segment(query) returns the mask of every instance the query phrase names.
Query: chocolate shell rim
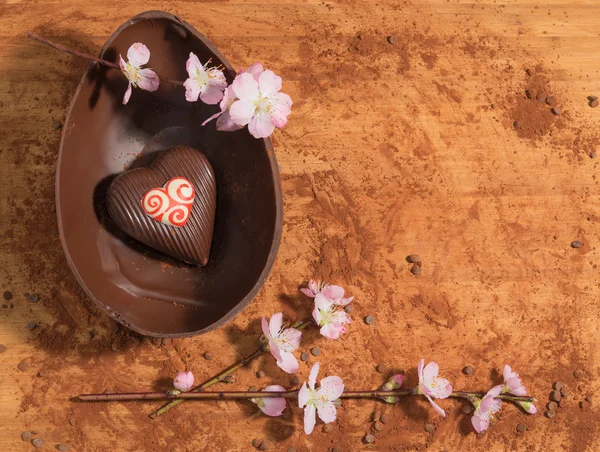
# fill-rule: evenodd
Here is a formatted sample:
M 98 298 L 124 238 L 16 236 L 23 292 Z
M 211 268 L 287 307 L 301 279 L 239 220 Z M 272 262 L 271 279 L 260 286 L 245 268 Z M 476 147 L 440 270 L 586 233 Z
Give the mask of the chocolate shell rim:
M 192 337 L 212 331 L 222 326 L 236 316 L 252 301 L 267 279 L 274 264 L 280 244 L 283 225 L 283 201 L 279 170 L 273 146 L 270 138 L 263 139 L 270 164 L 273 178 L 276 214 L 276 220 L 271 248 L 268 255 L 267 261 L 256 283 L 244 298 L 220 319 L 205 328 L 191 332 L 163 334 L 145 330 L 123 319 L 119 313 L 97 299 L 84 282 L 70 255 L 64 235 L 60 199 L 59 178 L 62 160 L 64 144 L 73 109 L 88 74 L 97 63 L 90 61 L 72 97 L 61 135 L 55 179 L 55 201 L 59 236 L 67 262 L 77 281 L 92 301 L 102 310 L 109 314 L 112 318 L 126 327 L 146 336 L 168 338 L 179 338 Z M 220 59 L 227 70 L 235 74 L 234 68 L 229 62 L 207 38 L 196 30 L 193 26 L 170 13 L 158 10 L 150 10 L 138 14 L 124 22 L 106 41 L 99 54 L 100 59 L 117 36 L 126 28 L 139 20 L 164 19 L 169 20 L 183 27 L 198 39 L 215 55 Z

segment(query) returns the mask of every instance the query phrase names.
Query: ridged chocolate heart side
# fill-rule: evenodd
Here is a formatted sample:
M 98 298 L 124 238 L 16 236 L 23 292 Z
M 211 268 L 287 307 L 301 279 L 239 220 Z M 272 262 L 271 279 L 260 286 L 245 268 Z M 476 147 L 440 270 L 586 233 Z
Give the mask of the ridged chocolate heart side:
M 216 183 L 213 169 L 204 155 L 197 150 L 184 146 L 177 146 L 159 155 L 149 167 L 129 170 L 116 177 L 109 187 L 107 197 L 108 212 L 116 225 L 131 237 L 155 249 L 187 263 L 204 266 L 208 261 L 213 233 L 216 205 Z M 196 192 L 193 206 L 189 219 L 184 226 L 178 227 L 167 225 L 154 220 L 144 212 L 141 201 L 145 193 L 151 189 L 161 187 L 173 177 L 184 177 L 192 183 Z

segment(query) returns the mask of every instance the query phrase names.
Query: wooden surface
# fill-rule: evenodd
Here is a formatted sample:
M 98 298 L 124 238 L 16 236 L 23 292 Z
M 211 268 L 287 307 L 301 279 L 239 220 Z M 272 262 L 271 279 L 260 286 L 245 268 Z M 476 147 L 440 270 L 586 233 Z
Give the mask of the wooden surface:
M 600 304 L 598 270 L 598 159 L 588 157 L 597 143 L 600 110 L 588 107 L 586 95 L 600 95 L 599 3 L 595 1 L 381 1 L 347 0 L 336 2 L 205 2 L 29 1 L 1 0 L 0 11 L 0 289 L 14 294 L 0 311 L 0 398 L 0 450 L 27 451 L 34 448 L 19 437 L 29 429 L 44 440 L 44 451 L 63 441 L 76 451 L 147 451 L 250 450 L 253 437 L 271 440 L 271 450 L 389 450 L 463 450 L 594 451 L 600 449 L 596 402 L 599 385 L 598 316 Z M 288 126 L 274 135 L 285 197 L 285 226 L 278 261 L 265 288 L 248 308 L 226 327 L 207 335 L 160 345 L 125 331 L 113 332 L 109 321 L 84 296 L 65 266 L 52 207 L 55 164 L 61 132 L 53 122 L 63 120 L 86 63 L 26 39 L 28 29 L 67 45 L 96 53 L 110 34 L 127 19 L 145 9 L 165 9 L 195 25 L 239 68 L 259 60 L 284 78 L 283 88 L 295 101 Z M 527 416 L 510 405 L 485 435 L 477 439 L 458 401 L 439 402 L 450 414 L 442 421 L 422 399 L 387 407 L 373 401 L 346 401 L 332 432 L 323 434 L 320 423 L 311 437 L 305 437 L 298 408 L 291 420 L 264 418 L 250 405 L 225 402 L 183 405 L 155 422 L 145 418 L 157 404 L 82 405 L 68 399 L 79 392 L 164 389 L 176 371 L 191 368 L 199 381 L 253 350 L 261 316 L 283 310 L 289 318 L 309 316 L 310 300 L 298 295 L 298 286 L 309 277 L 320 277 L 342 285 L 356 298 L 352 324 L 343 340 L 330 343 L 307 331 L 301 351 L 319 345 L 322 374 L 339 374 L 351 389 L 377 387 L 384 378 L 374 370 L 378 362 L 406 372 L 407 385 L 415 385 L 415 367 L 420 357 L 436 360 L 457 389 L 485 390 L 498 382 L 498 372 L 506 362 L 519 370 L 542 412 L 554 381 L 564 382 L 572 393 L 554 418 Z M 270 358 L 262 359 L 237 374 L 232 389 L 276 383 L 291 386 L 291 378 L 278 370 Z M 557 118 L 523 94 L 533 80 L 555 98 L 563 113 Z M 370 447 L 360 441 L 371 430 L 370 413 L 377 408 L 391 417 Z M 414 252 L 423 258 L 422 274 L 415 278 L 404 258 Z M 593 398 L 591 409 L 578 407 L 587 395 Z M 470 378 L 460 372 L 465 364 L 476 369 Z M 369 328 L 361 319 L 374 314 L 376 324 Z M 301 364 L 300 382 L 308 376 L 309 365 Z M 514 430 L 521 421 L 529 427 L 523 435 Z M 38 304 L 26 300 L 29 293 L 40 294 Z M 424 432 L 426 422 L 437 426 L 434 434 Z M 268 373 L 261 381 L 254 376 L 260 368 Z M 208 362 L 201 357 L 206 349 L 215 357 Z M 584 243 L 578 250 L 569 246 L 574 239 Z M 585 372 L 581 380 L 573 377 L 576 368 Z M 394 45 L 385 41 L 388 34 L 398 37 Z M 38 323 L 34 331 L 26 329 L 27 322 Z

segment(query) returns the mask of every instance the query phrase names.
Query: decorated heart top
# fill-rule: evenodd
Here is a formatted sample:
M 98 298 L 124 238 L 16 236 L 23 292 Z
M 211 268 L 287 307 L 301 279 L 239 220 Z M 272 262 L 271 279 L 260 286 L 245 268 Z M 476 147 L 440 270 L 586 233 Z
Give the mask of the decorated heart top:
M 148 216 L 161 223 L 172 226 L 181 227 L 185 225 L 189 219 L 195 196 L 195 191 L 193 186 L 190 181 L 182 177 L 175 177 L 170 180 L 161 188 L 154 188 L 146 192 L 141 201 L 143 210 Z

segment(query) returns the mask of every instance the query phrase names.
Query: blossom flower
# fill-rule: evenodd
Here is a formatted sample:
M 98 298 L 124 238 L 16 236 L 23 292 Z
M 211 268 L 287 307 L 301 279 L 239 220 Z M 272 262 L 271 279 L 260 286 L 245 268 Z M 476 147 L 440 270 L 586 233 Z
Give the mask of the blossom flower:
M 143 44 L 138 42 L 133 44 L 128 50 L 127 55 L 128 62 L 125 61 L 120 54 L 120 67 L 124 75 L 128 78 L 129 84 L 123 99 L 123 105 L 127 104 L 132 94 L 132 87 L 138 87 L 144 90 L 152 92 L 157 90 L 159 86 L 159 77 L 155 72 L 147 68 L 143 69 L 142 66 L 148 63 L 150 56 L 150 50 Z
M 181 392 L 185 392 L 192 388 L 194 381 L 194 377 L 192 371 L 183 372 L 178 374 L 175 378 L 173 383 L 175 388 Z
M 538 411 L 533 402 L 519 401 L 518 404 L 525 411 L 529 414 L 537 414 Z
M 518 396 L 525 396 L 527 393 L 526 389 L 521 380 L 518 373 L 512 371 L 511 367 L 509 365 L 505 365 L 503 370 L 504 384 L 502 388 L 502 393 L 511 393 Z
M 471 421 L 473 426 L 477 433 L 484 431 L 489 427 L 490 421 L 494 419 L 494 415 L 501 409 L 501 400 L 495 398 L 501 393 L 503 386 L 499 385 L 494 387 L 481 399 L 475 400 L 473 403 L 475 407 L 475 411 Z
M 306 434 L 310 434 L 313 430 L 316 423 L 316 413 L 325 424 L 336 421 L 336 402 L 342 394 L 344 390 L 344 385 L 342 379 L 337 376 L 330 376 L 325 378 L 320 381 L 320 387 L 315 389 L 316 380 L 320 364 L 318 362 L 313 365 L 309 374 L 308 385 L 304 382 L 298 393 L 299 408 L 304 408 L 304 430 Z
M 257 81 L 252 73 L 245 72 L 237 76 L 231 86 L 236 98 L 229 108 L 230 119 L 240 126 L 248 125 L 249 132 L 256 138 L 265 138 L 271 135 L 276 127 L 281 129 L 287 122 L 287 117 L 291 112 L 292 99 L 288 95 L 280 92 L 282 79 L 269 70 L 265 70 L 260 73 Z
M 286 407 L 286 400 L 283 398 L 250 398 L 250 402 L 251 401 L 256 404 L 261 411 L 265 414 L 269 416 L 276 417 L 282 415 L 282 414 Z M 284 392 L 287 390 L 285 388 L 279 385 L 273 385 L 265 387 L 262 392 Z
M 315 295 L 315 306 L 312 314 L 315 321 L 321 327 L 320 334 L 329 339 L 337 339 L 347 331 L 345 325 L 351 323 L 351 319 L 347 313 L 342 309 L 340 309 L 341 301 L 337 302 L 331 300 L 325 296 L 324 291 Z
M 301 288 L 300 290 L 307 296 L 311 298 L 315 298 L 316 295 L 320 294 L 323 290 L 324 288 L 328 286 L 328 284 L 318 280 L 316 281 L 311 279 L 308 284 L 308 288 Z
M 231 84 L 225 90 L 220 105 L 221 111 L 210 117 L 202 123 L 202 127 L 217 117 L 216 125 L 216 129 L 220 131 L 229 131 L 229 132 L 238 130 L 243 127 L 232 120 L 229 111 L 229 109 L 232 104 L 237 98 Z M 251 74 L 258 83 L 258 78 L 264 70 L 263 65 L 257 62 L 254 63 L 244 71 L 239 69 L 238 74 L 239 75 L 245 72 Z
M 418 393 L 424 394 L 432 405 L 441 415 L 445 417 L 445 411 L 434 402 L 432 398 L 436 398 L 440 399 L 447 398 L 452 392 L 452 387 L 448 380 L 443 378 L 438 377 L 439 367 L 436 362 L 430 362 L 424 368 L 424 359 L 421 359 L 418 366 L 418 376 L 419 378 Z
M 262 318 L 262 330 L 268 340 L 271 353 L 275 358 L 279 367 L 286 372 L 292 374 L 297 372 L 299 367 L 297 359 L 292 353 L 299 347 L 301 336 L 301 332 L 294 328 L 282 329 L 282 313 L 277 313 L 272 316 L 268 323 L 265 317 Z
M 186 100 L 190 102 L 195 102 L 200 98 L 205 104 L 216 104 L 223 99 L 223 92 L 227 87 L 225 76 L 220 68 L 214 67 L 208 67 L 210 60 L 203 65 L 194 53 L 190 52 L 189 58 L 186 63 L 186 68 L 189 77 L 184 83 Z

